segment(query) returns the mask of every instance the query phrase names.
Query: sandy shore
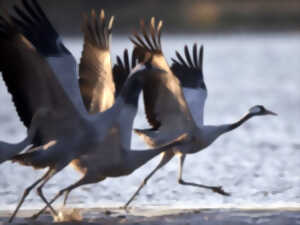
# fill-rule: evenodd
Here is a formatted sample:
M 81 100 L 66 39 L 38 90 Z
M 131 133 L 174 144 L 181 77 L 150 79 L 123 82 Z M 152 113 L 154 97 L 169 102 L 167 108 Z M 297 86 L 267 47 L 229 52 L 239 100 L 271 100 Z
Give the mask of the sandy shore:
M 121 224 L 126 225 L 132 224 L 137 225 L 141 224 L 154 225 L 168 224 L 169 225 L 234 225 L 248 225 L 252 224 L 267 225 L 293 225 L 300 224 L 300 208 L 263 209 L 179 209 L 164 207 L 151 207 L 147 208 L 138 207 L 132 208 L 129 212 L 116 208 L 101 208 L 75 209 L 76 213 L 71 214 L 77 216 L 78 221 L 57 222 L 54 224 L 66 224 L 75 225 L 87 224 L 94 225 L 98 224 L 105 225 Z M 44 214 L 35 221 L 28 218 L 36 211 L 34 210 L 21 210 L 13 224 L 32 225 L 38 225 L 53 224 L 53 217 L 48 213 Z M 12 212 L 3 210 L 4 211 L 0 211 L 0 225 L 8 224 L 8 219 Z M 68 213 L 68 209 L 60 212 Z

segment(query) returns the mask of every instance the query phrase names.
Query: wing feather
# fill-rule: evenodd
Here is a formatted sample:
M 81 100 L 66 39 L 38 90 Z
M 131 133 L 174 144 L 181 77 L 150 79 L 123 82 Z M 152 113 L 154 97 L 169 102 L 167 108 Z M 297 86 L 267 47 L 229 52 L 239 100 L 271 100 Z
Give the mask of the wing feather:
M 176 55 L 178 60 L 173 59 L 173 63 L 171 68 L 173 72 L 179 79 L 183 88 L 183 92 L 193 117 L 198 126 L 203 126 L 203 118 L 205 102 L 207 97 L 207 89 L 203 77 L 203 45 L 199 49 L 199 54 L 198 52 L 198 48 L 195 43 L 192 50 L 193 52 L 193 58 L 192 60 L 187 46 L 184 47 L 184 51 L 186 60 L 184 60 L 182 56 L 176 51 Z
M 79 74 L 80 78 L 79 81 L 81 94 L 86 107 L 89 112 L 101 112 L 109 108 L 114 104 L 115 86 L 112 73 L 110 53 L 110 43 L 112 28 L 114 17 L 107 17 L 102 9 L 98 16 L 93 9 L 90 14 L 90 19 L 86 14 L 84 17 L 84 21 L 82 26 L 82 30 L 84 34 L 84 45 L 79 68 Z
M 140 23 L 141 29 L 141 34 L 135 33 L 131 39 L 135 46 L 134 52 L 139 60 L 140 61 L 145 61 L 150 59 L 151 64 L 155 67 L 161 69 L 161 72 L 156 73 L 148 79 L 146 84 L 143 89 L 145 108 L 147 119 L 153 130 L 164 130 L 167 132 L 173 132 L 175 126 L 177 131 L 183 127 L 190 126 L 192 122 L 192 118 L 183 95 L 179 80 L 174 75 L 170 69 L 162 53 L 161 42 L 161 37 L 162 21 L 159 21 L 157 25 L 155 25 L 155 19 L 152 17 L 148 27 L 143 21 Z
M 40 54 L 45 57 L 50 66 L 54 72 L 54 74 L 77 109 L 81 112 L 85 112 L 80 93 L 78 84 L 77 65 L 74 57 L 73 56 L 64 45 L 60 36 L 54 28 L 39 5 L 36 0 L 22 0 L 22 8 L 19 6 L 13 6 L 17 15 L 10 18 L 18 25 L 23 34 L 35 47 Z
M 60 110 L 65 113 L 70 114 L 70 117 L 76 114 L 76 111 L 66 95 L 64 91 L 55 78 L 53 72 L 44 58 L 39 55 L 33 45 L 19 32 L 17 28 L 9 18 L 2 15 L 0 15 L 0 70 L 2 71 L 3 79 L 11 95 L 19 117 L 26 127 L 29 127 L 33 116 L 38 110 L 43 109 L 59 112 Z
M 116 94 L 115 96 L 117 97 L 121 91 L 122 88 L 129 75 L 134 67 L 136 66 L 137 60 L 134 54 L 132 52 L 131 61 L 130 63 L 129 58 L 128 50 L 126 48 L 123 53 L 123 63 L 119 56 L 117 56 L 117 63 L 114 65 L 113 70 L 113 75 L 114 81 L 116 88 Z

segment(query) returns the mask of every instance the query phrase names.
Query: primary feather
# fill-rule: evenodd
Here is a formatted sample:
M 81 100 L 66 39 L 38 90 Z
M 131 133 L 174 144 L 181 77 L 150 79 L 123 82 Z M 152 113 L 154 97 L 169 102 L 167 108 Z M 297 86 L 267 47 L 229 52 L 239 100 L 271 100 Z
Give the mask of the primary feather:
M 207 89 L 203 77 L 203 46 L 200 47 L 199 51 L 196 43 L 192 48 L 193 54 L 192 58 L 189 50 L 187 46 L 184 47 L 185 59 L 176 50 L 177 59 L 172 59 L 173 63 L 171 69 L 175 76 L 180 80 L 183 91 L 185 98 L 194 120 L 198 126 L 203 126 L 203 122 L 205 102 L 207 97 Z

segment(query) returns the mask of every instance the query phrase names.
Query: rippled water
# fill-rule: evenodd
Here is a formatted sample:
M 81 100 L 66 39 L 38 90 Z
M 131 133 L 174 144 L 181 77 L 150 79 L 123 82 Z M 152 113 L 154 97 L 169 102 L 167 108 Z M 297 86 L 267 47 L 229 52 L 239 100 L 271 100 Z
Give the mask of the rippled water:
M 170 204 L 179 206 L 198 206 L 206 207 L 220 205 L 226 206 L 230 205 L 245 207 L 255 204 L 271 206 L 282 205 L 287 206 L 300 205 L 300 131 L 299 127 L 300 115 L 300 33 L 282 34 L 209 35 L 173 36 L 165 35 L 163 39 L 164 51 L 168 59 L 174 56 L 175 49 L 182 51 L 184 44 L 192 44 L 196 42 L 205 46 L 204 65 L 205 78 L 209 93 L 205 111 L 205 124 L 217 124 L 233 122 L 245 113 L 252 105 L 261 104 L 278 113 L 279 117 L 265 117 L 255 118 L 240 128 L 219 138 L 216 142 L 204 151 L 187 157 L 184 172 L 185 180 L 211 185 L 221 185 L 233 195 L 229 197 L 223 197 L 206 190 L 182 186 L 177 184 L 177 178 L 178 158 L 174 159 L 157 173 L 149 182 L 133 204 Z M 159 157 L 127 177 L 108 179 L 98 184 L 84 186 L 72 192 L 69 199 L 70 204 L 110 205 L 125 202 L 135 190 L 142 180 L 158 163 Z M 0 165 L 0 209 L 15 206 L 25 188 L 35 181 L 43 173 L 8 162 Z M 0 134 L 0 139 L 12 142 L 20 140 L 25 135 L 25 131 L 16 114 L 3 82 L 0 82 L 0 121 L 1 125 Z M 45 189 L 46 196 L 52 196 L 60 189 L 74 182 L 79 178 L 79 174 L 71 168 L 67 168 L 49 181 Z M 124 47 L 132 48 L 130 42 L 123 36 L 113 37 L 113 48 L 114 56 L 120 53 Z M 81 40 L 67 39 L 66 44 L 79 60 L 82 44 Z M 24 207 L 37 207 L 42 203 L 34 191 L 26 200 Z M 146 127 L 142 105 L 135 123 L 135 127 Z M 146 148 L 145 144 L 138 137 L 133 136 L 133 148 Z

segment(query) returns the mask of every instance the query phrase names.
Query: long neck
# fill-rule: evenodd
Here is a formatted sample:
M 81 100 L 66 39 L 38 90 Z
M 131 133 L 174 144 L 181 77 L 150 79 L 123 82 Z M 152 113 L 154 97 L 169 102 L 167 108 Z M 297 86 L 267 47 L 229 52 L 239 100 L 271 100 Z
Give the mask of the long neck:
M 137 108 L 139 95 L 142 90 L 142 86 L 140 82 L 137 77 L 137 76 L 132 75 L 134 76 L 129 77 L 128 79 L 124 85 L 119 96 L 119 98 L 122 98 L 125 103 L 135 107 Z
M 200 136 L 199 142 L 201 146 L 202 149 L 208 146 L 214 142 L 219 136 L 228 132 L 240 126 L 254 115 L 248 114 L 246 114 L 246 115 L 236 122 L 229 124 L 214 126 L 204 126 L 200 128 L 199 129 L 199 138 Z
M 248 120 L 253 117 L 253 115 L 248 113 L 246 115 L 241 118 L 241 119 L 234 123 L 227 125 L 226 124 L 226 128 L 225 132 L 228 132 L 237 128 L 247 121 Z
M 23 150 L 28 146 L 31 144 L 30 140 L 29 138 L 25 138 L 24 140 L 18 143 L 14 144 L 3 142 L 0 141 L 0 163 L 1 163 L 12 158 L 14 156 L 19 153 Z

